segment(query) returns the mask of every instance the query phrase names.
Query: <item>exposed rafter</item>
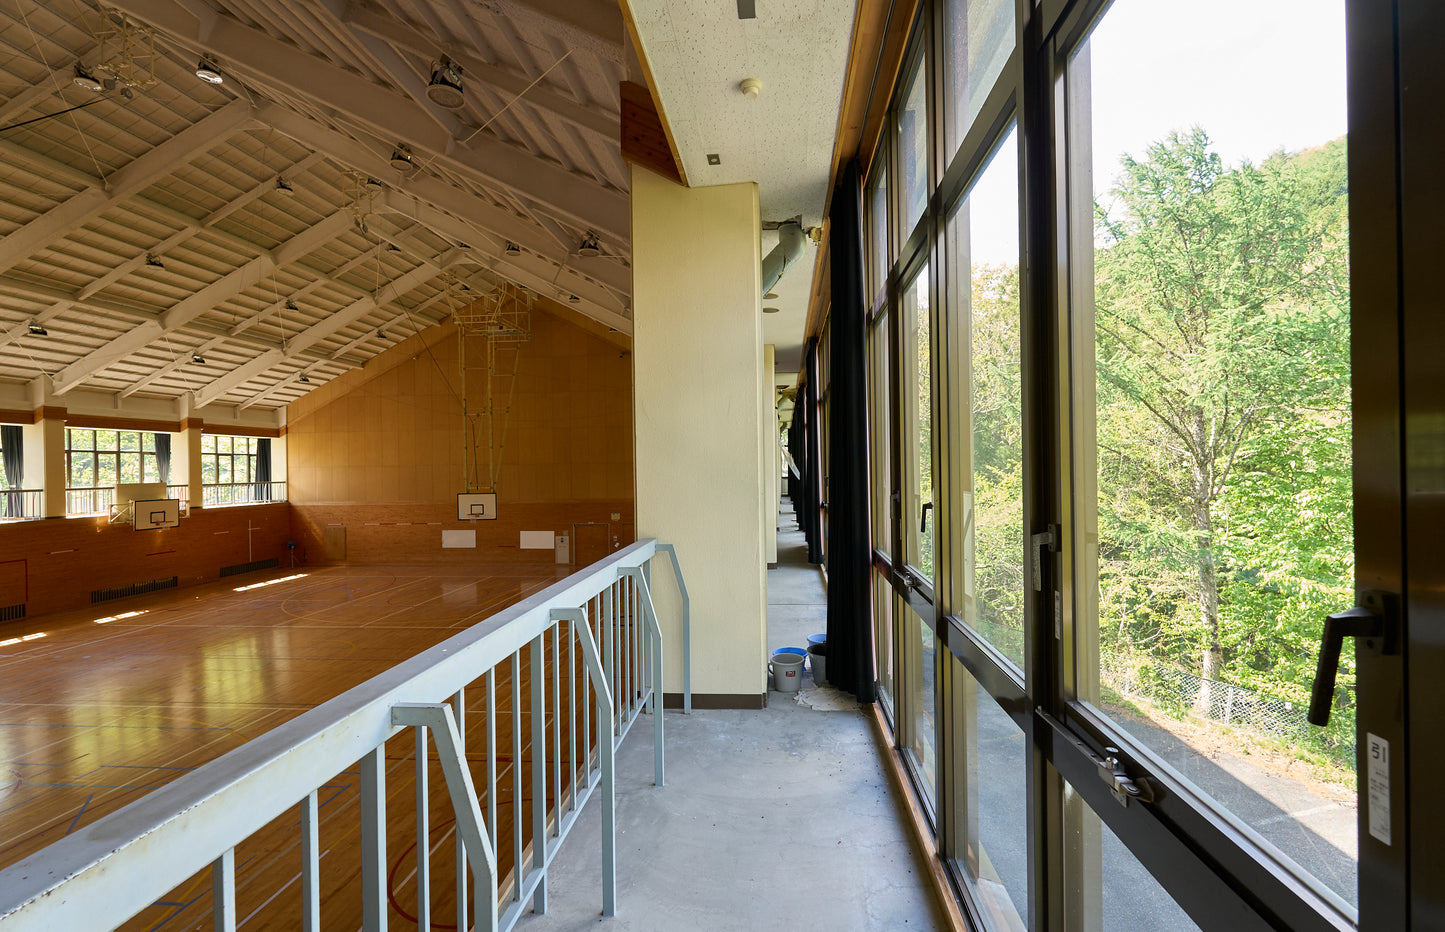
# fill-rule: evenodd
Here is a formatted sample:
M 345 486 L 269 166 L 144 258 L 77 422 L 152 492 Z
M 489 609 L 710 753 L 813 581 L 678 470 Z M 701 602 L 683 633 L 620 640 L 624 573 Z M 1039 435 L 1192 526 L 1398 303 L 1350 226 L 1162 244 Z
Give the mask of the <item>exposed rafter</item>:
M 0 240 L 0 272 L 30 256 L 53 240 L 78 228 L 91 218 L 143 189 L 198 153 L 216 145 L 228 137 L 250 118 L 250 106 L 244 101 L 237 100 L 204 118 L 115 172 L 108 178 L 105 190 L 91 189 L 81 192 Z
M 195 292 L 166 311 L 156 320 L 146 322 L 117 337 L 66 367 L 55 378 L 55 393 L 59 395 L 69 392 L 99 372 L 116 363 L 167 333 L 187 324 L 203 313 L 236 296 L 249 287 L 350 229 L 355 220 L 349 211 L 338 211 L 280 246 L 273 252 L 258 256 L 207 286 Z
M 381 140 L 406 140 L 414 150 L 450 169 L 484 183 L 504 187 L 570 220 L 621 239 L 628 236 L 630 218 L 627 198 L 622 192 L 604 188 L 554 163 L 549 162 L 483 133 L 462 144 L 436 124 L 431 114 L 412 100 L 396 94 L 367 78 L 327 63 L 290 44 L 226 17 L 217 17 L 204 40 L 196 16 L 172 0 L 114 0 L 115 7 L 196 46 L 206 48 L 261 87 L 285 87 L 369 127 Z
M 444 209 L 472 228 L 469 233 L 450 237 L 478 247 L 489 233 L 491 246 L 497 251 L 509 240 L 559 267 L 568 261 L 567 252 L 559 247 L 553 236 L 534 221 L 508 212 L 433 176 L 419 174 L 415 178 L 393 181 L 381 200 L 384 208 L 419 219 L 418 211 Z M 284 135 L 349 167 L 375 177 L 388 177 L 392 174 L 382 152 L 363 146 L 284 108 L 269 105 L 258 112 L 258 117 Z M 603 262 L 588 270 L 587 275 L 617 292 L 627 295 L 631 289 L 630 271 L 615 262 Z M 564 276 L 566 286 L 577 285 L 579 295 L 590 287 L 575 271 Z M 616 303 L 614 298 L 608 301 L 608 307 Z
M 364 5 L 350 4 L 344 20 L 353 29 L 383 40 L 392 45 L 429 58 L 445 53 L 462 66 L 468 78 L 486 83 L 508 97 L 522 94 L 527 105 L 541 110 L 571 125 L 595 134 L 610 142 L 617 139 L 620 115 L 585 105 L 541 86 L 528 88 L 532 81 L 523 75 L 487 62 L 455 49 L 443 49 L 437 42 L 386 13 Z
M 378 307 L 391 302 L 435 277 L 439 273 L 431 267 L 422 266 L 395 279 L 376 294 L 364 297 L 299 334 L 289 342 L 285 350 L 274 350 L 264 353 L 212 382 L 196 393 L 197 404 L 203 406 L 212 403 L 247 381 L 264 373 L 269 369 L 287 360 L 297 358 L 310 347 L 363 317 Z

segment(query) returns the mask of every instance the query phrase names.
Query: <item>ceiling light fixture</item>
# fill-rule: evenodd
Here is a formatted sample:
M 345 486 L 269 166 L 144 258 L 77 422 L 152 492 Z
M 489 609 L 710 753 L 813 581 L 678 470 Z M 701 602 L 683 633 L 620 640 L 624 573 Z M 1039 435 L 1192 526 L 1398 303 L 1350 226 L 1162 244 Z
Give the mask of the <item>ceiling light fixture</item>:
M 758 97 L 762 89 L 763 85 L 762 80 L 755 78 L 746 78 L 740 82 L 739 87 L 744 96 L 749 99 L 754 99 Z
M 204 365 L 206 361 L 202 355 L 198 351 L 193 351 L 191 355 L 191 360 L 193 364 Z
M 389 160 L 392 168 L 403 173 L 408 173 L 414 170 L 416 166 L 412 159 L 410 148 L 404 144 L 398 144 L 394 150 Z
M 577 253 L 579 257 L 590 258 L 595 258 L 601 255 L 600 243 L 597 234 L 592 231 L 588 231 L 581 244 Z
M 219 71 L 214 61 L 204 57 L 199 60 L 195 73 L 198 78 L 210 84 L 219 85 L 224 82 L 224 77 Z
M 309 377 L 307 376 L 305 372 L 299 373 L 298 381 L 305 383 L 309 383 L 310 381 Z
M 164 269 L 165 267 L 163 260 L 159 256 L 152 252 L 147 252 L 145 260 L 145 265 L 149 267 Z
M 379 328 L 376 334 L 377 338 L 384 340 L 387 339 L 387 334 L 384 328 Z
M 721 163 L 720 154 L 716 153 L 708 153 L 706 157 L 707 164 L 713 166 L 719 166 Z
M 292 197 L 295 193 L 294 189 L 288 180 L 282 176 L 278 176 L 275 186 L 276 192 L 283 197 Z
M 75 74 L 72 82 L 77 86 L 93 92 L 101 92 L 104 88 L 103 84 L 79 60 L 75 64 Z
M 434 103 L 446 109 L 460 109 L 466 101 L 463 92 L 461 67 L 444 56 L 432 64 L 432 70 L 426 93 L 427 97 Z
M 521 251 L 518 245 L 511 242 L 507 242 L 503 251 L 504 255 L 511 257 L 516 257 L 521 255 Z
M 291 299 L 287 299 L 284 304 L 284 309 L 291 311 L 298 311 L 299 309 L 298 305 Z
M 42 336 L 48 336 L 48 331 L 36 320 L 32 319 L 27 324 L 28 332 L 33 335 Z

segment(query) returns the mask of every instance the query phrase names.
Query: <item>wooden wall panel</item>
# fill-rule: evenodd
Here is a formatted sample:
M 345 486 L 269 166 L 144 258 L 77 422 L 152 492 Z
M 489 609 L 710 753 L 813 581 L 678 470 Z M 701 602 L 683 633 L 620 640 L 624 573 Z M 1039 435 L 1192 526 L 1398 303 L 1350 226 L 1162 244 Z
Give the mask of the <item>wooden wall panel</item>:
M 620 546 L 634 540 L 634 485 L 630 354 L 601 335 L 538 308 L 532 312 L 532 338 L 520 345 L 515 385 L 496 381 L 497 431 L 490 455 L 486 436 L 468 438 L 464 430 L 463 395 L 471 411 L 479 409 L 481 372 L 473 369 L 464 382 L 461 370 L 462 346 L 449 323 L 408 339 L 355 372 L 292 403 L 287 415 L 288 487 L 297 538 L 310 562 L 322 562 L 326 527 L 346 528 L 346 562 L 552 562 L 551 551 L 521 551 L 518 545 L 520 530 L 570 531 L 574 523 L 609 522 Z M 495 457 L 499 520 L 461 523 L 456 518 L 456 494 L 466 489 L 488 490 L 491 458 Z M 475 529 L 478 549 L 441 549 L 441 530 Z M 469 358 L 480 358 L 480 341 L 466 349 Z M 469 484 L 466 465 L 475 461 L 477 469 Z
M 293 505 L 293 522 L 301 560 L 315 564 L 336 562 L 325 557 L 325 538 L 328 531 L 344 530 L 345 562 L 357 564 L 398 563 L 554 563 L 554 550 L 521 550 L 519 544 L 521 530 L 571 534 L 574 524 L 610 523 L 609 551 L 635 541 L 633 502 L 629 500 L 499 504 L 499 518 L 485 521 L 458 521 L 454 501 L 446 505 L 380 504 Z M 477 549 L 442 549 L 442 530 L 476 530 Z M 611 514 L 621 515 L 618 521 L 611 521 Z
M 0 565 L 23 559 L 25 573 L 0 575 L 0 606 L 26 602 L 28 617 L 91 605 L 91 591 L 176 576 L 180 587 L 218 579 L 220 568 L 275 557 L 286 565 L 286 542 L 291 539 L 291 515 L 285 503 L 195 510 L 175 529 L 136 531 L 131 525 L 110 525 L 104 517 L 59 518 L 6 524 L 0 528 Z M 104 614 L 124 610 L 122 599 L 104 603 Z

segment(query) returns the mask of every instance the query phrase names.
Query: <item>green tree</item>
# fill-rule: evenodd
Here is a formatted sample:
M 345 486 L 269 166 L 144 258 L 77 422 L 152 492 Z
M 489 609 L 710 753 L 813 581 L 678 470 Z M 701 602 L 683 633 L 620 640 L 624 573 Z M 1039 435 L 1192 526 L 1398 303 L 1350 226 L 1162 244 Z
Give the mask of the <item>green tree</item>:
M 1342 424 L 1337 399 L 1347 396 L 1347 373 L 1337 355 L 1348 324 L 1341 183 L 1332 191 L 1343 146 L 1310 159 L 1277 154 L 1258 165 L 1225 166 L 1200 128 L 1151 144 L 1142 159 L 1124 158 L 1108 209 L 1097 209 L 1095 306 L 1099 459 L 1101 615 L 1119 617 L 1118 637 L 1131 644 L 1147 639 L 1156 653 L 1194 655 L 1204 683 L 1195 702 L 1208 709 L 1211 682 L 1223 676 L 1226 645 L 1238 639 L 1221 624 L 1221 593 L 1249 561 L 1240 534 L 1278 538 L 1293 525 L 1283 514 L 1233 521 L 1231 503 L 1246 513 L 1287 487 L 1270 479 L 1298 455 L 1301 419 L 1328 435 L 1317 440 L 1329 447 Z M 1250 491 L 1232 494 L 1232 479 L 1247 473 L 1256 479 Z M 1339 463 L 1317 455 L 1309 468 L 1338 471 Z

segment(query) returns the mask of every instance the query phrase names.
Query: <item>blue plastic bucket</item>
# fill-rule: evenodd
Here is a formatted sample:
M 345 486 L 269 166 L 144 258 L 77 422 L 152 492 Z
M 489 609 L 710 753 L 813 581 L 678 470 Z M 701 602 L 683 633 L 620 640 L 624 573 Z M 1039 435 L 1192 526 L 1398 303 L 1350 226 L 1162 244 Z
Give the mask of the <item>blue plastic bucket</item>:
M 811 635 L 807 638 L 808 644 L 810 648 L 816 645 L 822 645 L 826 643 L 827 637 L 826 633 L 820 633 Z

